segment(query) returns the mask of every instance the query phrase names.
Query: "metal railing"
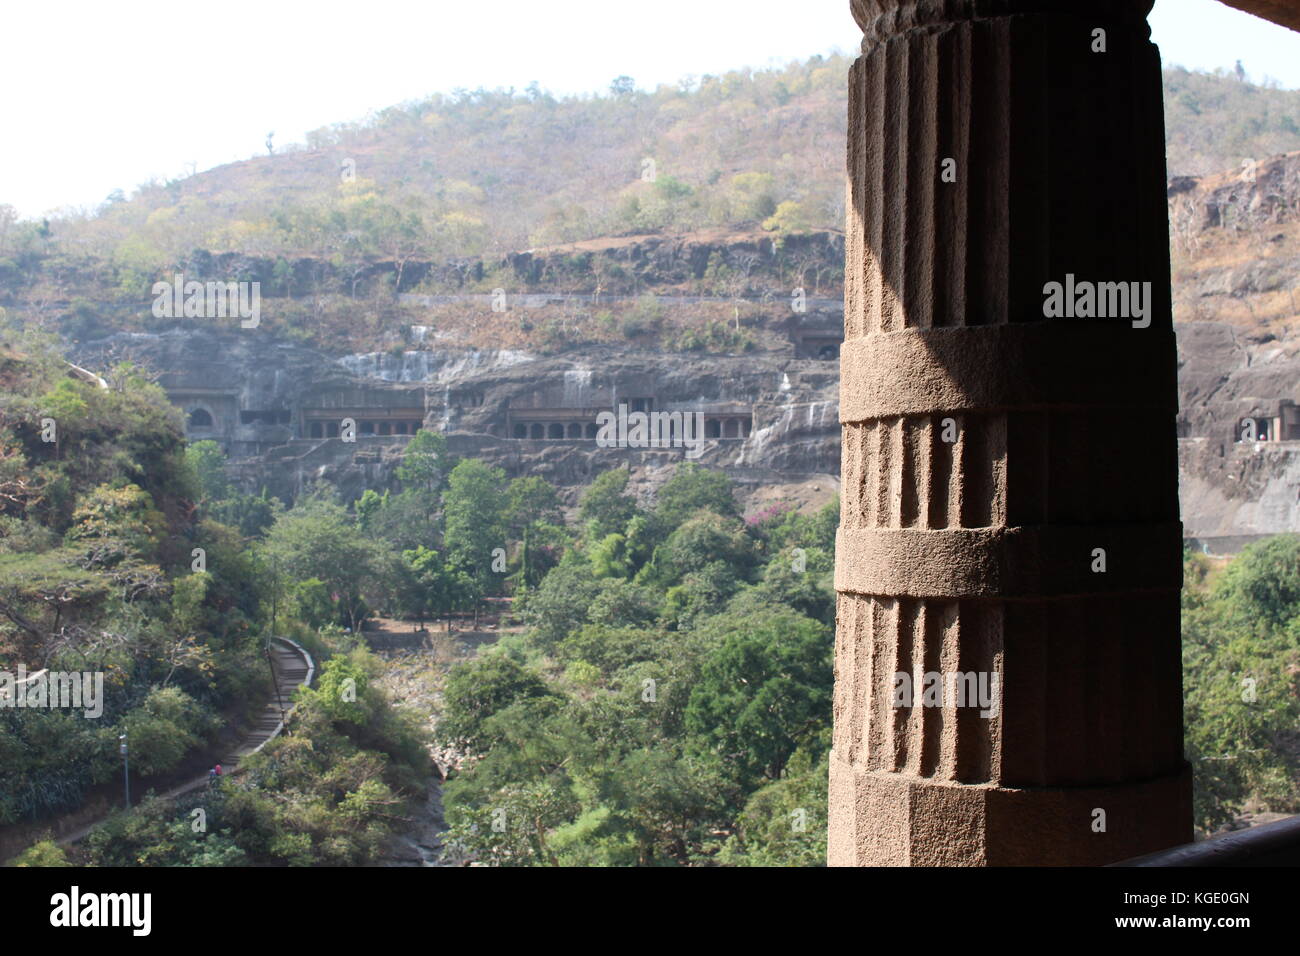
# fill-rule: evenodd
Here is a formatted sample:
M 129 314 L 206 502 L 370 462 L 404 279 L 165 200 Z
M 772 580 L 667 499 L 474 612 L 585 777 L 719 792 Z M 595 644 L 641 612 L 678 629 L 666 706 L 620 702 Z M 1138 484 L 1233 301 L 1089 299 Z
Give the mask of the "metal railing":
M 1166 849 L 1110 865 L 1117 867 L 1263 867 L 1300 865 L 1300 814 L 1286 819 L 1226 834 L 1222 836 Z

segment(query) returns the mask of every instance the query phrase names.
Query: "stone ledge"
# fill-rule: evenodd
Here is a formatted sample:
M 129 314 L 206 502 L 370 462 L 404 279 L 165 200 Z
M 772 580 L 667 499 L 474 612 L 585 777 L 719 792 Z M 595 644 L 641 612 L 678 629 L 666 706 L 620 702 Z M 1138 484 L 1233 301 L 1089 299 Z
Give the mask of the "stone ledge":
M 837 533 L 835 584 L 837 592 L 892 597 L 945 598 L 1063 597 L 1138 591 L 1179 590 L 1182 584 L 1182 527 L 1180 522 L 1124 526 L 1045 526 L 1029 528 L 986 528 L 933 530 L 898 528 L 840 528 Z M 1092 550 L 1106 549 L 1107 572 L 1092 573 Z
M 1178 773 L 1148 780 L 1099 787 L 1010 789 L 989 785 L 966 785 L 853 768 L 832 752 L 830 775 L 830 866 L 1100 866 L 1192 841 L 1191 770 L 1185 763 Z M 1093 831 L 1097 809 L 1105 811 L 1105 832 Z
M 841 423 L 848 424 L 898 416 L 1008 409 L 1035 410 L 1058 408 L 1124 409 L 1135 413 L 1154 411 L 1174 417 L 1177 413 L 1177 374 L 1175 338 L 1171 328 L 1141 329 L 1077 320 L 1070 322 L 902 330 L 846 339 L 841 350 Z

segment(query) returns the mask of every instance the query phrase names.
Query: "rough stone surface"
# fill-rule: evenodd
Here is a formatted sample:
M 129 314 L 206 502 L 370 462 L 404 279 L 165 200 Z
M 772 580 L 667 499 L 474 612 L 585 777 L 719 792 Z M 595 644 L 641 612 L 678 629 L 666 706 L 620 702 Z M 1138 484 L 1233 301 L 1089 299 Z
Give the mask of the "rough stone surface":
M 1229 5 L 1294 30 L 1300 30 L 1300 0 L 1223 0 Z
M 837 559 L 838 606 L 829 860 L 834 865 L 1100 864 L 1187 840 L 1191 837 L 1190 778 L 1183 757 L 1179 637 L 1180 533 L 1177 495 L 1176 366 L 1170 295 L 1159 61 L 1144 20 L 1150 0 L 1085 4 L 1020 0 L 857 0 L 852 8 L 868 37 L 851 73 L 845 335 L 842 357 L 842 518 Z M 1130 316 L 1077 320 L 1044 318 L 1044 284 L 1071 275 L 1093 282 L 1151 282 L 1150 327 L 1134 328 Z M 998 682 L 992 707 L 896 697 L 897 674 L 982 675 Z M 1090 52 L 1094 27 L 1107 29 L 1107 53 Z M 940 178 L 945 158 L 956 158 L 956 183 Z
M 451 348 L 331 356 L 315 349 L 259 337 L 188 328 L 162 333 L 121 333 L 78 347 L 75 357 L 97 369 L 127 357 L 159 373 L 159 382 L 187 415 L 199 407 L 213 415 L 213 428 L 188 429 L 190 440 L 214 439 L 227 449 L 235 476 L 245 491 L 293 500 L 315 480 L 331 482 L 347 502 L 370 490 L 394 489 L 407 437 L 359 434 L 356 443 L 303 436 L 303 413 L 382 420 L 391 413 L 414 414 L 428 426 L 447 433 L 452 455 L 479 458 L 505 469 L 509 476 L 537 475 L 558 486 L 569 504 L 599 471 L 622 466 L 632 469 L 634 490 L 647 495 L 686 459 L 684 449 L 599 448 L 594 440 L 514 439 L 511 423 L 557 414 L 562 421 L 612 410 L 616 399 L 652 398 L 656 409 L 679 408 L 746 422 L 745 436 L 706 439 L 697 463 L 727 471 L 748 497 L 762 498 L 772 486 L 790 486 L 790 498 L 814 507 L 834 498 L 839 468 L 838 364 L 770 350 L 741 355 L 675 356 L 606 347 L 584 349 L 580 356 L 541 356 L 518 351 Z M 841 335 L 839 314 L 800 316 L 802 326 Z M 241 415 L 250 410 L 282 412 L 290 419 L 284 424 L 241 424 Z

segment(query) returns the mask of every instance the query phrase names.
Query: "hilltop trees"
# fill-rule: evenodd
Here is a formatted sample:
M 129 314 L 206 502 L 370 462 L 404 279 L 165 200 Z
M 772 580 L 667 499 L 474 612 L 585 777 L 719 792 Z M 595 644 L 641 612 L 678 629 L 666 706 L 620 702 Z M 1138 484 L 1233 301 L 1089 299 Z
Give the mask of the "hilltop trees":
M 92 241 L 112 263 L 113 284 L 126 299 L 193 249 L 232 250 L 286 262 L 305 256 L 332 261 L 340 273 L 342 294 L 360 296 L 368 264 L 390 262 L 393 291 L 409 287 L 411 262 L 477 256 L 488 250 L 527 248 L 535 240 L 574 241 L 641 228 L 689 229 L 764 221 L 782 200 L 807 201 L 812 209 L 830 208 L 824 224 L 836 225 L 843 192 L 835 176 L 806 177 L 822 153 L 842 155 L 845 56 L 770 70 L 738 72 L 692 84 L 638 92 L 632 79 L 619 76 L 604 96 L 553 96 L 542 91 L 464 90 L 378 111 L 370 121 L 310 132 L 308 146 L 323 153 L 321 170 L 353 158 L 346 175 L 295 175 L 293 154 L 281 149 L 265 162 L 284 169 L 292 182 L 292 198 L 273 191 L 284 177 L 248 179 L 240 167 L 227 167 L 168 185 L 142 189 L 128 199 L 107 204 L 89 222 L 59 221 L 46 227 L 9 220 L 0 234 L 0 274 L 35 283 L 49 258 Z M 306 291 L 290 272 L 266 270 L 267 287 Z M 647 157 L 655 162 L 654 176 L 643 166 Z M 801 133 L 785 136 L 793 123 Z
M 695 283 L 701 291 L 734 298 L 751 293 L 759 276 L 765 293 L 799 287 L 831 295 L 842 276 L 834 255 L 814 254 L 794 238 L 814 232 L 834 236 L 844 221 L 842 188 L 846 57 L 832 55 L 768 70 L 732 72 L 638 92 L 622 77 L 607 95 L 556 97 L 542 91 L 464 90 L 378 111 L 365 121 L 311 132 L 312 164 L 284 149 L 259 164 L 226 166 L 183 180 L 145 185 L 129 198 L 116 197 L 89 216 L 25 222 L 0 209 L 0 282 L 15 293 L 5 306 L 29 324 L 83 340 L 98 331 L 151 326 L 135 305 L 153 280 L 180 264 L 218 268 L 233 262 L 230 276 L 262 280 L 264 292 L 299 297 L 268 311 L 263 329 L 365 352 L 394 344 L 383 334 L 401 325 L 395 293 L 489 291 L 513 271 L 502 263 L 507 252 L 647 232 L 765 229 L 763 264 L 751 269 L 742 258 L 712 264 Z M 1242 161 L 1300 149 L 1296 92 L 1173 68 L 1165 72 L 1170 172 L 1179 176 L 1240 169 Z M 540 284 L 639 294 L 640 273 L 596 254 L 542 275 Z M 731 330 L 721 321 L 678 329 L 663 340 L 682 350 L 747 348 L 742 309 L 733 307 Z M 520 332 L 547 349 L 593 337 L 566 316 Z M 650 326 L 629 315 L 628 332 Z

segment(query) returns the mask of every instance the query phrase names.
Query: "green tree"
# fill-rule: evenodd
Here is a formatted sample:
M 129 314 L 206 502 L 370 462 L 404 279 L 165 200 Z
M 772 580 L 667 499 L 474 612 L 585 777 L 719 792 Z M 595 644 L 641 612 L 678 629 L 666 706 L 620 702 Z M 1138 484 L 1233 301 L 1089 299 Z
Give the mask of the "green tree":
M 394 553 L 419 547 L 434 547 L 439 540 L 438 525 L 440 516 L 437 506 L 437 496 L 423 487 L 407 489 L 396 495 L 385 492 L 382 496 L 368 489 L 354 505 L 358 518 L 358 523 L 368 536 Z
M 188 445 L 185 450 L 185 458 L 187 465 L 193 472 L 198 485 L 203 503 L 207 504 L 225 500 L 230 497 L 232 488 L 226 469 L 226 455 L 215 441 L 205 440 Z
M 773 215 L 777 208 L 774 196 L 775 185 L 774 178 L 769 172 L 751 172 L 739 173 L 731 179 L 731 190 L 734 213 L 739 219 L 749 221 L 761 221 Z
M 319 707 L 331 720 L 361 727 L 368 725 L 383 703 L 378 695 L 370 693 L 374 661 L 365 657 L 364 653 L 335 656 L 324 663 L 316 689 L 305 688 L 299 692 L 304 700 Z
M 464 574 L 445 565 L 439 552 L 422 547 L 402 552 L 397 598 L 399 607 L 404 614 L 415 617 L 421 622 L 440 613 L 446 614 L 467 604 L 467 590 L 472 586 Z
M 799 743 L 810 739 L 830 717 L 833 643 L 825 626 L 791 611 L 755 616 L 744 618 L 714 618 L 709 637 L 721 643 L 703 662 L 700 678 L 692 690 L 685 717 L 687 729 L 700 745 L 718 750 L 747 780 L 778 779 Z
M 551 696 L 547 686 L 539 676 L 503 654 L 490 654 L 456 666 L 448 678 L 439 732 L 446 740 L 479 752 L 489 749 L 495 738 L 485 726 L 489 718 L 520 700 Z
M 241 534 L 249 538 L 260 538 L 275 522 L 284 509 L 283 503 L 277 498 L 269 497 L 264 488 L 260 495 L 245 495 L 237 494 L 224 500 L 218 501 L 207 509 L 212 518 L 221 523 L 238 529 Z
M 338 601 L 353 630 L 358 630 L 366 610 L 364 592 L 379 580 L 380 556 L 374 544 L 365 538 L 341 506 L 320 498 L 309 498 L 297 507 L 279 516 L 267 535 L 263 549 L 274 564 L 283 589 L 290 582 L 314 578 L 324 582 Z
M 701 509 L 726 517 L 735 517 L 738 513 L 732 481 L 725 473 L 704 468 L 688 461 L 678 466 L 673 475 L 657 494 L 653 516 L 657 532 L 664 537 Z
M 664 543 L 656 549 L 652 558 L 637 577 L 639 581 L 656 582 L 665 587 L 678 583 L 689 573 L 700 571 L 717 561 L 725 564 L 737 579 L 744 579 L 754 567 L 756 560 L 753 543 L 738 520 L 705 511 L 697 511 L 694 516 L 678 524 Z
M 834 620 L 835 598 L 833 580 L 833 555 L 816 548 L 787 549 L 774 555 L 763 570 L 763 578 L 758 590 L 778 605 L 790 607 L 811 618 L 832 624 Z
M 603 578 L 610 577 L 627 578 L 632 575 L 633 567 L 628 553 L 627 540 L 623 534 L 613 533 L 601 539 L 591 546 L 589 553 L 593 574 L 597 577 Z
M 819 762 L 813 761 L 807 750 L 800 749 L 790 760 L 786 777 L 766 784 L 751 795 L 737 821 L 736 831 L 719 856 L 728 865 L 749 866 L 819 867 L 825 865 L 827 846 L 827 801 L 829 758 L 825 753 Z
M 436 493 L 441 487 L 447 468 L 447 440 L 442 433 L 421 428 L 407 445 L 401 461 L 396 470 L 396 475 L 405 487 L 419 489 L 429 493 Z
M 500 562 L 507 544 L 507 499 L 505 473 L 499 468 L 489 466 L 475 459 L 466 459 L 458 463 L 449 476 L 447 490 L 444 496 L 445 528 L 445 543 L 451 560 L 465 568 L 485 594 L 498 592 L 504 581 L 504 568 Z
M 780 203 L 773 214 L 763 222 L 763 229 L 775 232 L 783 239 L 789 236 L 806 234 L 814 231 L 811 213 L 802 203 L 787 200 Z
M 33 845 L 23 852 L 13 860 L 11 865 L 18 867 L 68 867 L 72 865 L 67 859 L 65 852 L 54 840 L 48 838 Z
M 337 608 L 327 585 L 317 578 L 310 578 L 306 580 L 292 583 L 287 589 L 292 611 L 298 619 L 309 626 L 315 628 L 338 624 Z
M 377 517 L 388 505 L 389 497 L 388 492 L 380 495 L 372 489 L 366 489 L 360 498 L 355 501 L 353 508 L 357 518 L 357 524 L 364 531 L 373 532 Z
M 575 552 L 570 552 L 545 578 L 538 589 L 519 602 L 519 610 L 530 629 L 528 638 L 529 644 L 543 651 L 549 651 L 588 622 L 588 609 L 602 591 L 588 562 Z
M 1202 576 L 1203 565 L 1198 555 L 1188 554 L 1183 601 L 1183 664 L 1185 751 L 1193 769 L 1196 820 L 1205 831 L 1230 821 L 1249 801 L 1288 813 L 1300 810 L 1300 669 L 1300 615 L 1279 623 L 1288 603 L 1293 569 L 1287 561 L 1295 543 L 1287 537 L 1260 542 L 1245 551 L 1216 579 Z M 1279 560 L 1273 566 L 1260 559 L 1270 555 Z
M 197 703 L 179 688 L 169 687 L 152 690 L 141 707 L 131 713 L 123 723 L 122 728 L 128 735 L 132 768 L 143 775 L 152 775 L 174 769 L 190 749 L 199 743 L 201 733 L 210 727 Z
M 508 489 L 507 527 L 510 534 L 519 540 L 517 573 L 512 578 L 518 589 L 534 588 L 555 563 L 557 553 L 567 541 L 567 535 L 563 527 L 560 499 L 554 487 L 536 475 L 512 480 Z
M 511 481 L 508 488 L 508 527 L 511 533 L 521 535 L 526 528 L 544 525 L 557 525 L 561 523 L 561 508 L 559 496 L 554 487 L 538 476 L 525 476 Z
M 587 529 L 587 540 L 600 540 L 611 534 L 623 534 L 628 523 L 638 512 L 637 503 L 626 491 L 631 473 L 625 468 L 618 468 L 600 473 L 581 495 L 579 510 L 579 519 Z
M 1285 624 L 1300 615 L 1300 535 L 1290 534 L 1271 537 L 1247 546 L 1225 571 L 1216 595 L 1225 605 L 1225 609 L 1243 621 L 1263 620 L 1276 625 Z

